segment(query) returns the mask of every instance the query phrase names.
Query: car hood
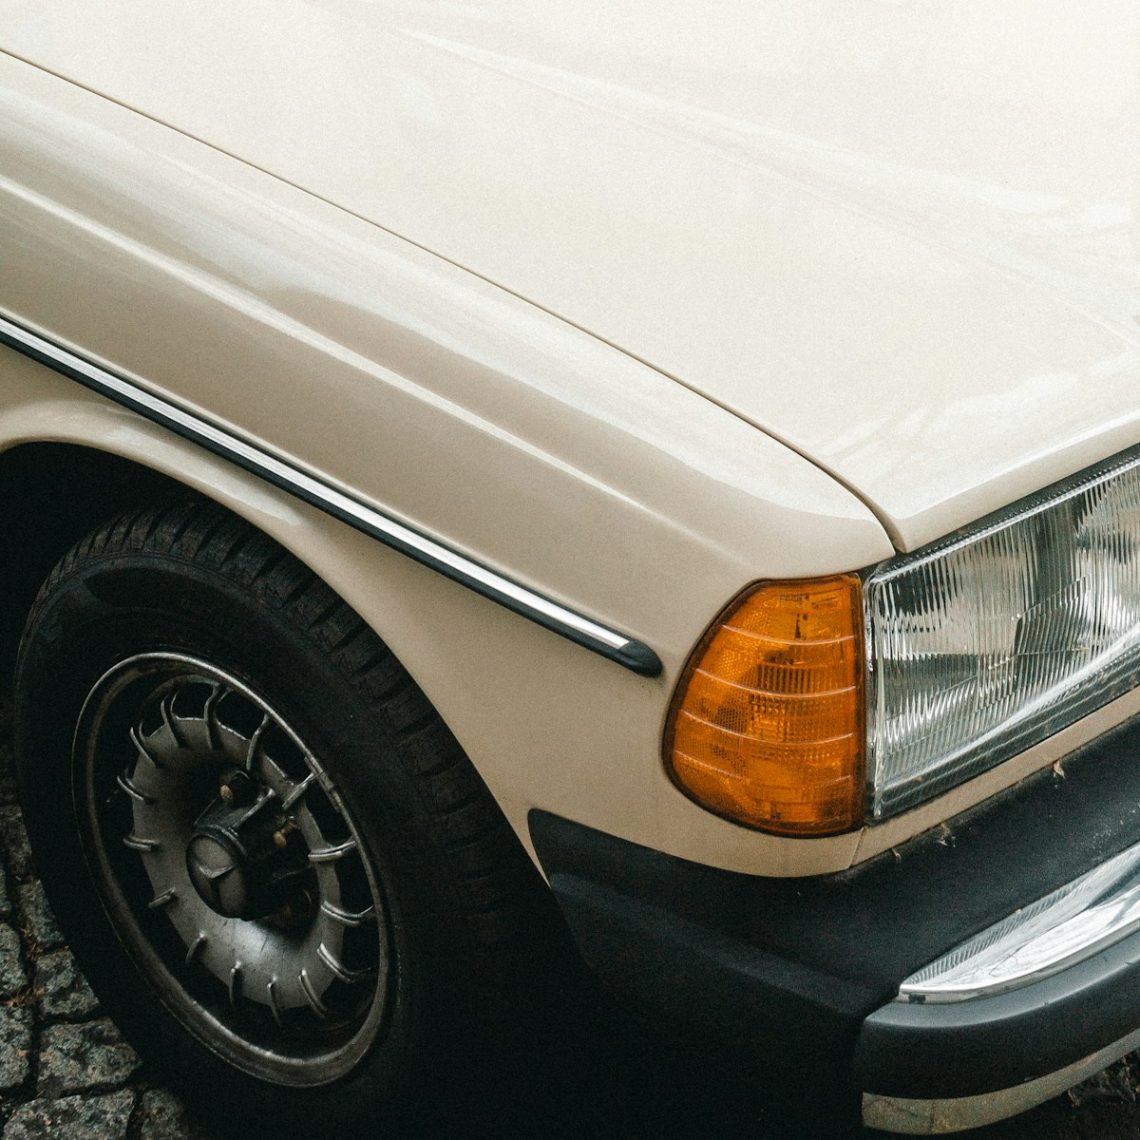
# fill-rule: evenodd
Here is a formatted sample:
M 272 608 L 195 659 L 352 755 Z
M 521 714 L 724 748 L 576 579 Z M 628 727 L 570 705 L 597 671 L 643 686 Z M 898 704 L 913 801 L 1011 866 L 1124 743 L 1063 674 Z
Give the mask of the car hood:
M 896 0 L 730 1 L 711 8 L 652 0 L 603 7 L 577 0 L 549 6 L 512 2 L 415 4 L 364 0 L 243 0 L 222 6 L 119 0 L 0 0 L 0 48 L 181 130 L 419 244 L 611 343 L 787 443 L 855 491 L 878 515 L 899 547 L 907 550 L 1140 439 L 1140 70 L 1140 8 L 1131 0 L 1021 0 L 998 6 Z

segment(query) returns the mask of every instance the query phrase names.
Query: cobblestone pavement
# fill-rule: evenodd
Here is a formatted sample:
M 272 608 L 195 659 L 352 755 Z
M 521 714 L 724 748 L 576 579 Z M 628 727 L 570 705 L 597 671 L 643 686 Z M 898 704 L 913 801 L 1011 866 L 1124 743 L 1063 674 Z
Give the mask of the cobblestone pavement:
M 0 882 L 0 1135 L 6 1140 L 52 1137 L 61 1140 L 128 1138 L 132 1140 L 212 1140 L 209 1130 L 147 1069 L 100 1008 L 59 933 L 34 870 L 10 772 L 6 718 L 0 713 Z
M 57 929 L 34 870 L 10 771 L 7 716 L 0 700 L 0 1138 L 7 1140 L 48 1137 L 76 1140 L 220 1140 L 217 1134 L 151 1072 L 103 1013 Z M 762 1140 L 783 1134 L 765 1113 L 744 1100 L 715 1107 L 667 1073 L 647 1080 L 662 1060 L 652 1046 L 625 1037 L 587 1070 L 585 1080 L 569 1095 L 545 1100 L 545 1111 L 503 1123 L 502 1137 L 619 1137 L 629 1140 L 726 1140 L 746 1137 Z M 1140 1064 L 1138 1053 L 1066 1095 L 1020 1118 L 968 1134 L 978 1140 L 1140 1140 L 1140 1106 L 1136 1102 Z M 590 1125 L 575 1129 L 576 1105 L 591 1101 Z M 459 1125 L 448 1136 L 464 1136 Z

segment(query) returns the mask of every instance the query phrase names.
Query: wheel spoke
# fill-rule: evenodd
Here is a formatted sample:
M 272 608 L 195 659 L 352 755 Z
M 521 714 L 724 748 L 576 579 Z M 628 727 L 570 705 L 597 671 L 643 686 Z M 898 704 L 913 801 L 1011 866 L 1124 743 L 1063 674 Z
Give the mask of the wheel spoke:
M 156 802 L 154 797 L 145 793 L 125 774 L 119 774 L 116 778 L 116 782 L 119 788 L 123 791 L 131 798 L 140 804 L 150 805 Z
M 204 704 L 203 716 L 210 748 L 216 750 L 220 748 L 218 724 L 216 718 L 216 706 L 226 691 L 219 685 L 213 685 L 211 693 Z
M 137 726 L 132 726 L 129 731 L 129 735 L 132 742 L 140 755 L 144 757 L 156 770 L 161 770 L 166 767 L 165 763 L 158 759 L 150 749 L 139 731 Z
M 278 991 L 278 982 L 276 976 L 266 984 L 266 990 L 269 1006 L 275 1020 L 280 1027 L 283 1024 L 282 1013 Z
M 122 838 L 122 842 L 127 848 L 141 852 L 147 852 L 154 851 L 160 848 L 161 844 L 157 839 L 138 836 L 132 832 Z
M 312 772 L 307 776 L 290 791 L 282 802 L 282 810 L 287 812 L 300 801 L 303 797 L 310 789 L 316 780 L 316 774 Z
M 164 725 L 176 748 L 180 749 L 184 747 L 184 742 L 181 734 L 176 726 L 172 711 L 173 694 L 167 694 L 159 703 L 159 710 Z
M 321 912 L 342 925 L 347 927 L 356 928 L 375 918 L 375 908 L 370 906 L 360 912 L 349 912 L 326 899 L 321 902 L 320 908 Z
M 199 931 L 195 939 L 190 943 L 185 956 L 185 962 L 188 966 L 197 958 L 208 942 L 208 934 L 204 931 Z
M 320 998 L 306 969 L 301 968 L 298 980 L 310 1007 L 320 1020 L 327 1020 L 330 1012 Z
M 267 711 L 262 720 L 249 739 L 246 752 L 245 763 L 246 770 L 252 772 L 256 755 L 265 731 L 272 725 L 272 719 Z
M 350 839 L 339 844 L 310 850 L 308 858 L 311 863 L 318 864 L 334 862 L 343 858 L 357 849 L 356 839 Z
M 231 1007 L 236 1007 L 238 997 L 240 997 L 242 989 L 242 971 L 243 967 L 241 961 L 236 961 L 233 965 L 230 971 L 228 989 L 228 997 Z
M 153 898 L 147 905 L 149 909 L 158 910 L 170 905 L 177 899 L 177 892 L 174 887 L 170 887 L 165 890 Z
M 374 971 L 348 969 L 330 950 L 325 943 L 321 941 L 317 950 L 317 956 L 335 977 L 347 984 L 358 984 L 374 976 Z

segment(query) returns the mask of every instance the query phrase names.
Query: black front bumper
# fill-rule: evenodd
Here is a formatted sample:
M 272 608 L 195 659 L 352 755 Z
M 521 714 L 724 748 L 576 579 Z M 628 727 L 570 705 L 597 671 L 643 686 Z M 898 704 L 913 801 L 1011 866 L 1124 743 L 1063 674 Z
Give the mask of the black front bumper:
M 730 1052 L 769 1080 L 799 1080 L 805 1073 L 826 1072 L 862 1091 L 908 1098 L 960 1098 L 1018 1085 L 1072 1064 L 1140 1027 L 1140 932 L 1049 979 L 998 997 L 944 1006 L 894 1003 L 902 980 L 975 934 L 1077 877 L 1140 840 L 1140 725 L 1137 718 L 1065 759 L 1064 777 L 1048 769 L 937 830 L 844 873 L 804 879 L 771 879 L 726 872 L 664 855 L 542 812 L 530 814 L 531 838 L 584 959 L 611 990 L 709 1048 Z

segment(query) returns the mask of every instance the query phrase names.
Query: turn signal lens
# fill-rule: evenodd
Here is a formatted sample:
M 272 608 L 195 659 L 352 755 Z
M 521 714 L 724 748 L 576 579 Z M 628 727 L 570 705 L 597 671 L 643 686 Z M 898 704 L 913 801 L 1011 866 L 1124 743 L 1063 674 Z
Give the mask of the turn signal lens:
M 783 835 L 816 836 L 847 831 L 861 824 L 864 789 L 862 600 L 859 578 L 848 575 L 810 581 L 765 583 L 751 589 L 726 613 L 698 646 L 682 678 L 670 712 L 666 738 L 666 757 L 676 782 L 692 798 L 711 811 L 748 826 Z

